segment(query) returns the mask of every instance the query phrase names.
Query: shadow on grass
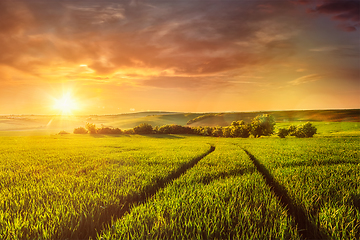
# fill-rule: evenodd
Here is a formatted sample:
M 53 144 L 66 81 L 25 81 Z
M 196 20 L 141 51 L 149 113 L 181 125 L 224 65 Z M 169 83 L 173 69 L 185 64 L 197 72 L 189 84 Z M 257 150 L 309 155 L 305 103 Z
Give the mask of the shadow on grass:
M 252 161 L 257 169 L 261 174 L 269 187 L 281 204 L 294 219 L 298 227 L 298 231 L 300 235 L 303 239 L 330 239 L 330 237 L 321 229 L 312 222 L 309 217 L 306 213 L 301 206 L 296 205 L 293 201 L 289 196 L 287 191 L 284 186 L 277 182 L 271 174 L 264 165 L 259 162 L 250 152 L 245 149 L 243 149 Z
M 142 136 L 146 136 L 150 138 L 163 139 L 183 139 L 186 137 L 184 136 L 175 135 L 169 134 L 147 134 L 149 135 L 144 135 Z
M 82 222 L 78 224 L 82 226 L 75 232 L 71 233 L 70 239 L 96 239 L 97 235 L 101 233 L 102 230 L 112 221 L 120 218 L 130 211 L 131 207 L 141 204 L 145 202 L 150 198 L 156 194 L 159 190 L 165 187 L 169 184 L 174 180 L 178 178 L 188 170 L 196 164 L 203 158 L 215 150 L 215 146 L 211 145 L 209 150 L 179 167 L 178 169 L 172 172 L 166 177 L 161 179 L 157 179 L 155 183 L 151 186 L 147 186 L 142 192 L 133 194 L 126 196 L 122 199 L 123 205 L 109 205 L 104 208 L 102 213 L 98 216 L 94 216 L 84 217 Z M 102 223 L 100 227 L 98 223 Z
M 353 205 L 360 213 L 360 194 L 356 194 L 352 195 L 352 199 Z
M 90 136 L 95 138 L 99 138 L 114 137 L 125 137 L 130 135 L 126 134 L 101 134 L 95 133 L 97 134 L 87 134 Z
M 145 136 L 150 138 L 163 139 L 183 139 L 186 137 L 184 136 L 175 135 L 169 134 L 87 134 L 90 136 L 96 138 L 116 137 L 127 137 L 139 135 L 140 136 Z

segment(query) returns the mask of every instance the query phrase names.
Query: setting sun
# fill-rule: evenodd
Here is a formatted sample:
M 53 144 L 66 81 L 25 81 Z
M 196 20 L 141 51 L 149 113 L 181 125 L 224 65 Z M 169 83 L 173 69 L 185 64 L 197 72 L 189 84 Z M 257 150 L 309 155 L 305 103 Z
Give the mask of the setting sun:
M 72 98 L 70 94 L 68 93 L 69 94 L 65 94 L 59 99 L 55 99 L 54 109 L 60 110 L 62 115 L 67 115 L 72 114 L 72 111 L 77 109 L 77 105 L 76 101 Z

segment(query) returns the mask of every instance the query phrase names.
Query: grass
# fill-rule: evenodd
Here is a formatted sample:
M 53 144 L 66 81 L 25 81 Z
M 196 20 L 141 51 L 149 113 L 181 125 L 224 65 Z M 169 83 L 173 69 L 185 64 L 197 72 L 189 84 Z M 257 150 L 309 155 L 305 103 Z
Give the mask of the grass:
M 118 135 L 113 136 L 97 135 L 73 135 L 5 136 L 0 137 L 0 239 L 146 239 L 195 239 L 301 239 L 322 236 L 333 239 L 360 239 L 360 192 L 359 183 L 360 161 L 359 150 L 360 136 L 358 123 L 328 123 L 314 122 L 319 132 L 314 138 L 306 139 L 269 137 L 242 139 L 220 138 L 182 135 Z M 285 122 L 277 125 L 281 127 L 291 123 Z
M 358 239 L 360 236 L 360 212 L 359 208 L 360 194 L 359 182 L 360 162 L 359 150 L 360 137 L 348 137 L 302 139 L 261 139 L 257 142 L 243 141 L 237 143 L 253 154 L 256 159 L 265 167 L 277 183 L 292 200 L 292 204 L 302 209 L 311 223 L 316 226 L 325 234 L 332 239 Z
M 204 158 L 195 166 L 167 187 L 161 190 L 151 199 L 144 204 L 134 207 L 129 214 L 115 222 L 105 232 L 98 236 L 98 239 L 279 239 L 283 238 L 290 239 L 299 239 L 294 222 L 287 214 L 285 209 L 281 206 L 265 183 L 261 176 L 255 169 L 247 155 L 237 147 L 228 142 L 217 143 L 215 151 Z
M 103 223 L 111 220 L 111 216 L 120 215 L 126 205 L 136 201 L 156 187 L 157 183 L 191 160 L 209 149 L 207 144 L 200 142 L 195 144 L 191 140 L 180 137 L 166 138 L 168 137 L 150 139 L 142 136 L 128 136 L 95 138 L 91 136 L 69 136 L 64 137 L 59 136 L 47 137 L 2 137 L 0 143 L 0 239 L 32 239 L 37 238 L 48 239 L 83 238 L 93 235 L 102 228 Z

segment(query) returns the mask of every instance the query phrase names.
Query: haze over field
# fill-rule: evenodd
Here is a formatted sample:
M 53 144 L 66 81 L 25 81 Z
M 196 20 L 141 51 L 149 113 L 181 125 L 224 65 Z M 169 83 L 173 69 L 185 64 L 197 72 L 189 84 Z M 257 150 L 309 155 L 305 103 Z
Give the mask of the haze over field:
M 359 53 L 360 1 L 334 0 L 233 1 L 118 1 L 112 0 L 88 1 L 1 0 L 0 8 L 0 114 L 113 114 L 125 112 L 153 110 L 184 112 L 209 112 L 299 109 L 360 108 Z

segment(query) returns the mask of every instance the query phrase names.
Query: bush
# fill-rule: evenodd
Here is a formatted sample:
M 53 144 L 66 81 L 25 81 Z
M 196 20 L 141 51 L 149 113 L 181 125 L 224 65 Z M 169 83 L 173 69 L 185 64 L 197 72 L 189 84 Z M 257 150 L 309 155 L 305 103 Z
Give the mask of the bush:
M 284 138 L 289 134 L 289 130 L 285 128 L 281 128 L 278 130 L 278 134 L 277 134 L 280 138 Z
M 70 134 L 69 133 L 63 130 L 58 133 L 60 135 L 66 134 Z
M 132 129 L 126 129 L 128 130 L 124 130 L 123 133 L 126 134 L 134 134 L 134 130 Z
M 103 127 L 102 128 L 98 128 L 96 132 L 99 134 L 120 134 L 122 133 L 121 129 L 117 128 Z
M 288 135 L 293 136 L 297 135 L 296 134 L 297 128 L 295 125 L 290 125 L 288 129 Z
M 86 123 L 85 127 L 90 134 L 96 134 L 97 132 L 96 125 L 91 123 Z
M 225 127 L 221 130 L 223 130 L 223 134 L 222 132 L 223 137 L 231 137 L 231 128 L 229 127 Z
M 206 126 L 202 128 L 201 135 L 207 136 L 211 136 L 212 134 L 213 129 L 210 127 Z
M 233 137 L 237 137 L 248 138 L 250 135 L 251 126 L 244 123 L 246 122 L 242 121 L 233 121 L 230 128 L 231 128 L 231 136 Z
M 75 128 L 73 132 L 75 134 L 85 134 L 89 132 L 83 127 L 77 127 L 79 128 Z
M 179 125 L 174 124 L 170 125 L 172 135 L 173 134 L 190 134 L 192 133 L 192 129 L 190 127 L 186 127 Z
M 122 134 L 122 130 L 119 128 L 116 128 L 112 129 L 112 134 Z
M 315 126 L 313 126 L 310 122 L 304 123 L 306 124 L 301 125 L 296 129 L 295 136 L 299 138 L 306 138 L 313 137 L 314 134 L 316 134 L 317 130 Z
M 141 123 L 141 124 L 133 128 L 134 133 L 137 134 L 149 134 L 153 133 L 153 127 L 149 124 L 145 123 Z
M 170 125 L 164 125 L 160 127 L 159 127 L 157 131 L 158 133 L 163 134 L 171 134 L 171 130 L 172 130 Z
M 222 137 L 223 135 L 223 131 L 222 127 L 216 127 L 214 128 L 213 128 L 212 132 L 212 136 L 217 137 Z
M 255 138 L 262 136 L 270 136 L 274 131 L 275 122 L 274 118 L 270 115 L 268 114 L 265 114 L 261 115 L 260 117 L 260 115 L 254 118 L 251 123 L 251 133 Z

